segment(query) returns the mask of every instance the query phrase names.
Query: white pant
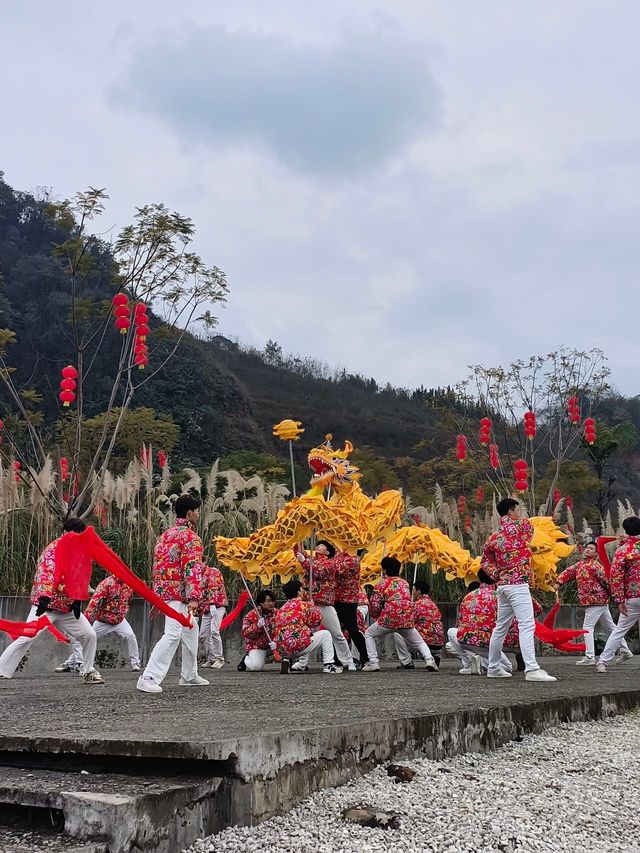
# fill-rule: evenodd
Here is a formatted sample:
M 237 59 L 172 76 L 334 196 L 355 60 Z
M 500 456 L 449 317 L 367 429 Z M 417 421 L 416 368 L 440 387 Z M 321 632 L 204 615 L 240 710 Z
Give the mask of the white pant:
M 488 668 L 488 651 L 487 647 L 478 647 L 463 643 L 458 640 L 458 628 L 450 628 L 447 633 L 450 646 L 453 653 L 460 661 L 464 667 L 468 667 L 474 655 L 477 655 L 480 659 L 482 669 L 486 671 Z M 513 667 L 512 663 L 504 653 L 501 654 L 500 667 L 511 673 Z
M 139 651 L 137 639 L 130 624 L 126 619 L 116 625 L 97 621 L 92 624 L 98 640 L 102 637 L 112 634 L 125 640 L 128 647 L 129 664 L 139 666 L 140 664 Z M 66 662 L 68 666 L 72 667 L 81 665 L 83 660 L 82 648 L 77 641 L 72 640 L 71 645 L 72 653 Z
M 144 672 L 143 676 L 152 678 L 157 684 L 161 683 L 166 676 L 179 645 L 182 644 L 182 658 L 181 677 L 188 681 L 194 680 L 197 676 L 198 624 L 194 620 L 191 628 L 187 628 L 172 617 L 165 616 L 165 626 L 163 635 L 154 647 Z M 177 601 L 171 601 L 166 603 L 174 610 L 187 616 L 188 610 L 187 604 Z
M 220 624 L 226 612 L 226 608 L 211 606 L 208 613 L 206 613 L 202 616 L 200 628 L 200 639 L 203 643 L 205 653 L 208 661 L 212 661 L 217 658 L 223 658 L 224 654 L 222 640 L 220 630 Z
M 404 638 L 400 634 L 396 633 L 394 635 L 394 641 L 397 657 L 404 666 L 409 665 L 413 660 L 411 653 Z
M 96 633 L 83 613 L 77 621 L 72 613 L 63 613 L 53 610 L 46 613 L 51 622 L 65 634 L 79 641 L 84 656 L 81 671 L 84 675 L 94 668 L 96 649 Z M 35 638 L 20 637 L 8 646 L 0 657 L 0 674 L 7 678 L 11 678 L 24 655 L 28 652 Z M 32 605 L 26 621 L 30 622 L 36 618 L 36 606 Z
M 620 613 L 617 624 L 610 634 L 605 647 L 598 662 L 606 664 L 612 660 L 621 643 L 628 632 L 637 622 L 640 622 L 640 597 L 626 600 L 627 615 Z M 2 660 L 0 657 L 0 665 Z
M 608 605 L 598 605 L 585 608 L 583 627 L 587 632 L 584 636 L 584 640 L 586 649 L 585 653 L 588 658 L 595 658 L 594 629 L 600 621 L 609 636 L 616 626 L 610 611 Z M 628 650 L 628 646 L 623 638 L 620 643 L 621 648 Z
M 264 667 L 268 653 L 268 650 L 254 649 L 246 653 L 244 660 L 247 671 L 261 671 Z
M 329 631 L 325 629 L 322 629 L 313 633 L 310 645 L 302 652 L 298 655 L 298 662 L 304 666 L 308 666 L 309 657 L 311 653 L 319 647 L 321 648 L 323 662 L 324 666 L 333 663 L 334 653 L 332 637 Z
M 497 587 L 497 616 L 496 625 L 490 638 L 488 671 L 494 673 L 500 671 L 503 645 L 513 619 L 517 619 L 520 651 L 525 664 L 525 672 L 530 672 L 541 669 L 536 661 L 534 640 L 535 622 L 531 593 L 528 584 L 501 585 Z
M 367 630 L 365 634 L 365 641 L 370 663 L 375 664 L 379 662 L 378 654 L 375 640 L 391 633 L 399 635 L 404 639 L 409 649 L 413 649 L 419 652 L 425 661 L 429 661 L 433 659 L 429 648 L 422 638 L 417 629 L 413 628 L 392 629 L 381 626 L 378 622 L 374 622 Z
M 342 664 L 346 666 L 353 664 L 353 658 L 349 646 L 343 634 L 337 614 L 333 606 L 318 605 L 322 616 L 324 627 L 328 630 L 332 637 L 339 658 Z

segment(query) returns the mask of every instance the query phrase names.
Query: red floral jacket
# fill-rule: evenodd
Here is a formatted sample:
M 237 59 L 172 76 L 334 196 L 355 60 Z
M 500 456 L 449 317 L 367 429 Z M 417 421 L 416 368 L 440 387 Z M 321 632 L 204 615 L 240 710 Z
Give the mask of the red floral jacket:
M 175 524 L 160 536 L 155 546 L 152 579 L 154 591 L 165 601 L 179 601 L 185 603 L 202 600 L 203 547 L 201 539 L 189 523 L 183 519 L 177 519 Z
M 377 621 L 380 626 L 394 630 L 402 628 L 411 628 L 415 626 L 413 601 L 408 583 L 403 578 L 395 577 L 386 577 L 375 586 L 370 601 L 370 615 L 372 619 Z
M 269 636 L 275 641 L 274 637 L 275 631 L 275 622 L 278 610 L 274 610 L 267 612 L 262 611 L 259 607 L 260 615 L 253 609 L 246 614 L 243 620 L 242 629 L 242 635 L 245 641 L 246 652 L 256 649 L 269 650 Z M 264 618 L 266 625 L 262 627 L 258 625 L 259 618 Z
M 54 590 L 55 556 L 55 550 L 59 539 L 56 539 L 46 547 L 40 557 L 35 574 L 30 597 L 31 604 L 37 605 L 40 597 L 45 596 L 51 598 L 50 609 L 63 613 L 69 613 L 73 601 L 66 595 L 64 585 L 60 583 Z
M 609 584 L 613 600 L 618 604 L 629 599 L 640 598 L 640 536 L 626 536 L 616 550 L 612 564 L 609 579 Z
M 513 520 L 506 516 L 501 519 L 500 529 L 491 534 L 485 545 L 481 562 L 481 566 L 494 581 L 498 585 L 528 584 L 531 576 L 531 540 L 533 536 L 533 527 L 528 519 Z
M 358 603 L 360 592 L 360 558 L 343 552 L 338 552 L 334 560 L 336 570 L 335 593 L 335 601 L 341 603 Z
M 210 607 L 228 607 L 228 601 L 223 576 L 220 570 L 212 566 L 204 565 L 202 572 L 202 597 L 199 611 L 201 616 L 210 612 Z
M 423 595 L 414 602 L 414 612 L 415 626 L 418 631 L 426 643 L 431 647 L 441 647 L 444 643 L 444 630 L 441 613 L 434 601 L 427 595 Z
M 306 601 L 310 598 L 315 605 L 326 606 L 331 606 L 335 603 L 336 587 L 336 571 L 335 560 L 327 557 L 315 557 L 311 567 L 311 561 L 305 554 L 302 566 L 304 571 L 302 591 Z M 309 584 L 310 572 L 312 576 L 313 588 L 309 596 Z
M 118 624 L 125 619 L 133 593 L 132 589 L 113 576 L 109 576 L 99 583 L 85 610 L 85 616 L 91 622 L 97 621 L 112 625 Z
M 482 585 L 478 588 L 467 594 L 460 604 L 458 613 L 457 626 L 457 638 L 459 642 L 478 647 L 488 647 L 491 635 L 496 623 L 497 615 L 497 596 L 496 589 L 489 585 Z M 512 648 L 519 647 L 519 637 L 517 623 L 515 618 L 511 624 L 504 643 L 505 647 Z M 542 612 L 542 608 L 536 600 L 532 599 L 535 616 Z
M 589 607 L 608 604 L 609 598 L 609 589 L 607 576 L 604 568 L 597 557 L 585 559 L 565 569 L 556 579 L 557 586 L 561 586 L 573 580 L 576 581 L 579 602 L 581 606 Z
M 297 598 L 285 602 L 277 612 L 275 623 L 275 641 L 281 654 L 287 657 L 304 651 L 311 644 L 312 635 L 322 627 L 322 617 L 318 608 L 309 602 Z
M 362 586 L 359 590 L 358 599 L 358 607 L 369 607 L 369 600 L 366 592 Z

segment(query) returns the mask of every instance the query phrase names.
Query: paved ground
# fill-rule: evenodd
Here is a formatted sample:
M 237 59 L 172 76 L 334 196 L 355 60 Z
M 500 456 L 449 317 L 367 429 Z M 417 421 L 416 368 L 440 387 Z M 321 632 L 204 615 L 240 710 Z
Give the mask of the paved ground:
M 76 675 L 44 673 L 39 676 L 18 674 L 11 680 L 0 680 L 0 748 L 8 749 L 15 738 L 83 740 L 87 751 L 103 751 L 105 743 L 127 755 L 133 744 L 146 745 L 146 754 L 168 755 L 167 745 L 188 744 L 192 747 L 224 740 L 369 721 L 514 704 L 527 704 L 544 698 L 586 696 L 609 692 L 640 690 L 640 659 L 620 664 L 605 675 L 596 674 L 594 669 L 575 667 L 575 659 L 565 657 L 542 660 L 543 665 L 560 679 L 554 684 L 525 683 L 522 672 L 507 681 L 457 675 L 457 662 L 447 659 L 437 675 L 422 670 L 398 671 L 391 665 L 380 673 L 346 673 L 331 677 L 318 671 L 305 675 L 280 676 L 273 667 L 261 673 L 238 673 L 232 666 L 220 671 L 204 671 L 212 684 L 204 688 L 181 688 L 172 674 L 165 683 L 165 692 L 158 696 L 142 694 L 135 689 L 136 674 L 121 670 L 104 672 L 105 686 L 85 686 Z

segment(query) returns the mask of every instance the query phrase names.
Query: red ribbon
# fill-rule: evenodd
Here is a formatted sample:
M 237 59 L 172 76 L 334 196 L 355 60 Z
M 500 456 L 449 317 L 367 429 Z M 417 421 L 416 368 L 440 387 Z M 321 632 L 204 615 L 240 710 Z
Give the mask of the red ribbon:
M 8 620 L 0 619 L 0 631 L 8 634 L 11 639 L 15 640 L 20 637 L 26 637 L 32 639 L 41 631 L 45 629 L 49 631 L 55 638 L 61 642 L 69 643 L 71 641 L 55 627 L 50 621 L 45 613 L 36 619 L 29 622 L 17 622 Z

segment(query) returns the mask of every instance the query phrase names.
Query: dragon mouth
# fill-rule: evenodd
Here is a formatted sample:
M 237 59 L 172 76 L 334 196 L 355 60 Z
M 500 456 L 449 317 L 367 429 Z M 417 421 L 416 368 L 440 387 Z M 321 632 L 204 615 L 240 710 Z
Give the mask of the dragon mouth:
M 333 467 L 323 459 L 320 457 L 311 457 L 308 461 L 309 467 L 312 469 L 313 473 L 310 483 L 314 485 L 324 482 L 332 477 L 335 473 Z

